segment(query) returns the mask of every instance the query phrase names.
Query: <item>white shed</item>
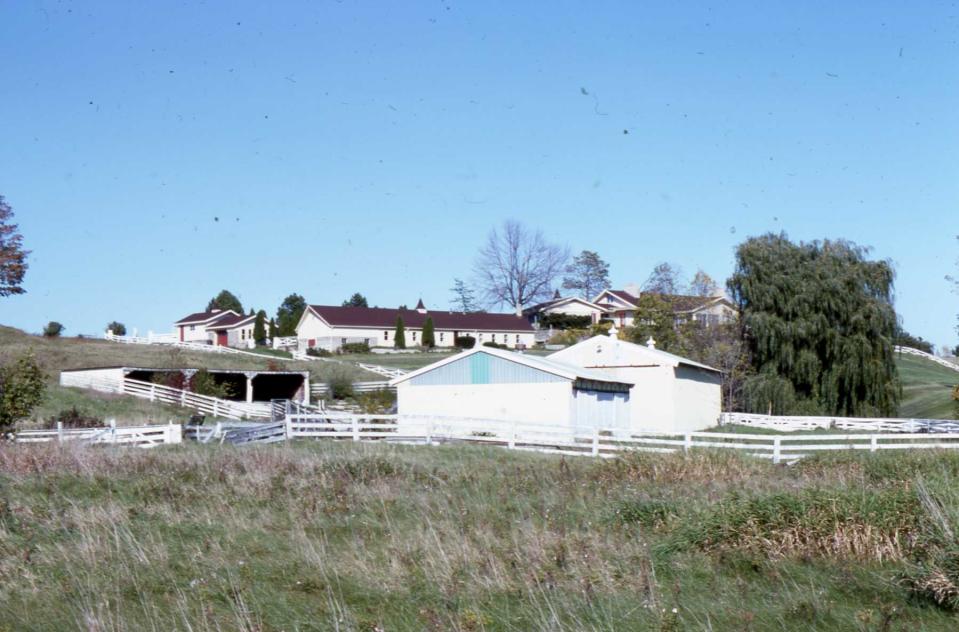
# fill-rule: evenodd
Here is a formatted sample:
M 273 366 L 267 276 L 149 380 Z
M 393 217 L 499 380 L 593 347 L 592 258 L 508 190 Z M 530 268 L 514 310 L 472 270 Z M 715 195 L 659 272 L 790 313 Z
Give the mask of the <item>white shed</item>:
M 633 385 L 630 393 L 631 431 L 684 432 L 701 430 L 717 424 L 721 411 L 721 395 L 722 375 L 719 370 L 648 346 L 638 345 L 609 336 L 596 336 L 550 355 L 546 359 L 598 371 L 612 379 L 627 382 Z
M 600 428 L 625 431 L 629 424 L 628 402 L 630 385 L 602 373 L 530 355 L 484 347 L 463 352 L 390 381 L 397 389 L 398 412 L 401 417 L 416 416 L 466 418 L 480 420 L 495 420 L 548 425 L 564 430 Z M 483 431 L 482 423 L 478 422 L 475 431 Z

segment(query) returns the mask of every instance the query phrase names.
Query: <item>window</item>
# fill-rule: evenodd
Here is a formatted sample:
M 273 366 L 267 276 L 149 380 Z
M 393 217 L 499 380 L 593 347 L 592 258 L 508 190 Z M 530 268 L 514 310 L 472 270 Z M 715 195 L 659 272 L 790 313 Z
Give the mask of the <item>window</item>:
M 520 343 L 520 336 L 518 333 L 515 337 L 515 343 L 518 344 Z
M 496 333 L 492 334 L 492 342 L 495 343 L 496 341 Z
M 195 325 L 191 325 L 190 327 L 190 331 L 194 331 L 195 329 Z
M 341 344 L 347 344 L 347 338 L 341 338 Z
M 384 331 L 383 334 L 383 340 L 388 340 L 389 331 Z
M 417 333 L 416 331 L 412 331 L 412 341 L 414 341 L 415 342 L 417 338 Z
M 246 338 L 246 331 L 245 329 L 241 329 L 241 340 L 245 340 Z
M 442 342 L 444 341 L 444 334 L 445 333 L 441 332 L 439 334 L 439 341 Z

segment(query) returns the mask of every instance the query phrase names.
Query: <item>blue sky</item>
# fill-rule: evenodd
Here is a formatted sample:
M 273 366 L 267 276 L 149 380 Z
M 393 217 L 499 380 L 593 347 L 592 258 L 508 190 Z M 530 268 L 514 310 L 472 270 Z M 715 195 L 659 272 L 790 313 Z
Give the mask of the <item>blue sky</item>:
M 959 8 L 953 3 L 687 3 L 345 2 L 79 3 L 26 1 L 0 4 L 1 121 L 0 192 L 14 208 L 31 255 L 25 295 L 0 300 L 0 322 L 36 332 L 52 318 L 66 324 L 68 334 L 99 332 L 113 318 L 144 331 L 168 331 L 173 320 L 204 305 L 222 287 L 238 292 L 245 305 L 273 311 L 285 295 L 296 291 L 315 303 L 339 303 L 357 290 L 381 306 L 425 300 L 428 306 L 447 307 L 453 277 L 465 277 L 489 227 L 514 217 L 574 249 L 595 249 L 610 262 L 614 285 L 643 281 L 655 263 L 665 260 L 724 279 L 732 271 L 734 246 L 750 235 L 783 230 L 793 239 L 844 238 L 874 247 L 874 256 L 896 262 L 897 306 L 907 329 L 939 344 L 954 343 L 959 300 L 942 277 L 956 272 L 959 122 Z

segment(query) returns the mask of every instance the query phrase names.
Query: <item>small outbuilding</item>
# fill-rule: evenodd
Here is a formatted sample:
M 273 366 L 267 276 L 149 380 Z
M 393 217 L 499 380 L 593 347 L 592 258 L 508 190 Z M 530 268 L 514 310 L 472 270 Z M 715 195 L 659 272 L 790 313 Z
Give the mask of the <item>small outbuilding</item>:
M 553 426 L 560 430 L 579 430 L 597 428 L 613 430 L 627 429 L 629 424 L 629 392 L 631 385 L 603 373 L 527 354 L 485 347 L 458 354 L 392 380 L 390 384 L 396 387 L 398 411 L 401 416 L 418 416 L 478 419 L 476 431 L 483 431 L 481 420 L 512 421 Z
M 548 356 L 548 360 L 581 367 L 598 372 L 608 378 L 631 384 L 630 399 L 631 431 L 680 432 L 696 431 L 717 425 L 721 411 L 722 372 L 717 369 L 655 348 L 652 341 L 644 346 L 616 339 L 614 330 L 613 335 L 593 337 Z

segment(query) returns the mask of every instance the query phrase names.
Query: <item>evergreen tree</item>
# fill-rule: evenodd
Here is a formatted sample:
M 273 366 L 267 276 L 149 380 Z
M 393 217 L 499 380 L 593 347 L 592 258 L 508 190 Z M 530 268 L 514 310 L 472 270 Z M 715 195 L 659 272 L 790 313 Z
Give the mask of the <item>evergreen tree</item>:
M 394 338 L 394 347 L 398 349 L 406 349 L 405 331 L 405 327 L 403 319 L 401 315 L 397 315 Z
M 266 313 L 263 309 L 256 313 L 256 318 L 254 323 L 253 336 L 254 340 L 257 345 L 265 345 L 267 336 L 266 329 Z
M 592 300 L 599 292 L 610 287 L 609 270 L 609 264 L 602 259 L 596 252 L 585 250 L 575 257 L 572 263 L 566 267 L 563 285 L 565 289 L 577 290 L 579 295 L 586 300 Z
M 231 310 L 241 315 L 245 313 L 240 300 L 234 294 L 224 289 L 217 296 L 210 300 L 205 311 L 211 311 L 215 309 L 224 310 Z
M 43 337 L 54 338 L 59 337 L 65 329 L 64 325 L 56 321 L 50 321 L 45 327 L 43 331 Z
M 117 321 L 113 321 L 108 323 L 106 327 L 106 331 L 111 331 L 114 335 L 121 336 L 126 336 L 126 328 L 124 324 Z
M 434 325 L 432 317 L 428 316 L 424 324 L 422 332 L 422 345 L 428 348 L 433 348 L 435 345 L 435 340 Z
M 295 335 L 296 331 L 296 326 L 307 307 L 305 299 L 300 295 L 295 293 L 286 297 L 277 310 L 276 322 L 277 326 L 277 335 L 281 337 L 286 337 Z
M 366 298 L 362 294 L 358 293 L 354 293 L 350 298 L 343 302 L 342 307 L 361 307 L 365 308 L 369 306 Z
M 268 326 L 268 333 L 271 340 L 277 337 L 277 327 L 274 318 L 270 318 Z
M 736 249 L 737 266 L 727 285 L 740 309 L 742 330 L 752 372 L 743 385 L 745 406 L 748 411 L 781 414 L 817 414 L 851 416 L 894 416 L 902 393 L 892 353 L 897 319 L 892 304 L 894 273 L 890 262 L 866 260 L 867 250 L 845 240 L 792 244 L 784 234 L 769 234 L 747 240 Z
M 462 280 L 457 277 L 454 281 L 454 287 L 449 290 L 455 295 L 451 303 L 455 310 L 464 313 L 471 313 L 480 311 L 475 296 L 475 292 Z

